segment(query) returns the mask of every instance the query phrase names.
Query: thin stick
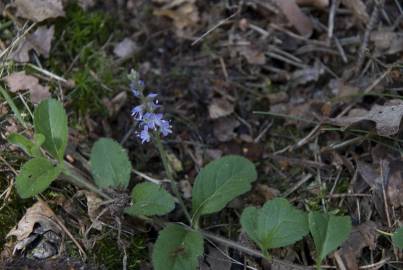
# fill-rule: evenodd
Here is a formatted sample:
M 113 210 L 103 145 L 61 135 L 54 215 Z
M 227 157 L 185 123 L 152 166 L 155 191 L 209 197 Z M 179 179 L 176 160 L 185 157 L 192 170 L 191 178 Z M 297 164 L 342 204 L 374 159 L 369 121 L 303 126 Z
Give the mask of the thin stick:
M 193 46 L 199 42 L 216 29 L 225 23 L 229 20 L 236 16 L 240 11 L 240 9 L 233 14 L 226 18 L 222 20 L 217 24 L 211 28 L 206 32 L 194 41 L 192 42 L 191 46 Z

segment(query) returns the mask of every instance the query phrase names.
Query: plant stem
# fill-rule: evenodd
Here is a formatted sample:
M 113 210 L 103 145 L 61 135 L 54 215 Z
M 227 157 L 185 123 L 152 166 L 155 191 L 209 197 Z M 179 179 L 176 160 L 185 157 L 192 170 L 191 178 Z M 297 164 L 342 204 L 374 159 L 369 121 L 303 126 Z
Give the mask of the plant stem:
M 65 174 L 72 183 L 85 188 L 91 191 L 96 193 L 106 200 L 112 200 L 112 198 L 108 195 L 103 192 L 98 188 L 87 180 L 74 171 L 74 169 L 71 165 L 66 162 L 63 170 L 63 174 Z
M 260 258 L 265 259 L 272 262 L 286 266 L 290 269 L 312 269 L 311 267 L 307 267 L 296 265 L 295 264 L 271 257 L 270 259 L 264 254 L 261 252 L 247 247 L 229 239 L 223 238 L 205 231 L 200 231 L 204 237 L 213 241 L 221 244 L 225 246 L 230 247 L 249 255 Z
M 191 224 L 191 217 L 187 209 L 179 191 L 176 183 L 174 180 L 172 169 L 168 161 L 168 157 L 166 152 L 162 144 L 159 134 L 154 134 L 153 138 L 156 146 L 158 150 L 166 173 L 170 182 L 171 188 L 178 200 L 180 205 L 184 212 L 186 217 Z

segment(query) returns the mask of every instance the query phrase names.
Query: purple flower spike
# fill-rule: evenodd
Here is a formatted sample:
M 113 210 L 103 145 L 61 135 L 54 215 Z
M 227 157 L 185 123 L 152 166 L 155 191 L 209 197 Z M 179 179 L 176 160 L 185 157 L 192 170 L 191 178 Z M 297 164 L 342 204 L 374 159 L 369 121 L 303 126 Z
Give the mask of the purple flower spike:
M 158 94 L 151 92 L 145 95 L 144 90 L 144 82 L 138 79 L 138 72 L 132 71 L 129 77 L 130 81 L 131 79 L 130 88 L 134 96 L 141 100 L 141 104 L 136 106 L 131 110 L 131 114 L 134 119 L 138 122 L 138 125 L 141 129 L 137 136 L 140 138 L 143 144 L 150 141 L 152 134 L 161 134 L 162 136 L 166 136 L 172 133 L 172 127 L 169 121 L 163 119 L 163 114 L 157 112 L 161 105 L 158 105 L 158 101 L 156 98 Z M 149 131 L 153 131 L 151 135 Z

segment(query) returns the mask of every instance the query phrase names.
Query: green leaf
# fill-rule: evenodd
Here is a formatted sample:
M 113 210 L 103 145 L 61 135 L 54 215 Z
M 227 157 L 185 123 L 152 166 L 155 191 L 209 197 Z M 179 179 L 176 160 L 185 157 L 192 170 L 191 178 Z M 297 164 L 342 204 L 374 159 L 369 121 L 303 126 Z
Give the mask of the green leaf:
M 193 270 L 197 268 L 198 264 L 198 257 L 203 254 L 203 239 L 200 232 L 187 230 L 181 226 L 176 224 L 170 224 L 160 232 L 159 236 L 154 246 L 152 257 L 153 266 L 155 270 Z
M 256 180 L 257 176 L 256 170 L 254 164 L 245 158 L 238 156 L 230 155 L 210 163 L 202 169 L 196 178 L 192 193 L 192 200 L 193 218 L 197 220 L 199 216 L 212 213 L 217 212 L 224 208 L 226 204 L 238 196 L 250 190 L 251 188 L 251 183 Z
M 36 132 L 45 135 L 45 141 L 42 146 L 55 158 L 62 160 L 64 156 L 65 150 L 67 145 L 68 135 L 67 116 L 64 109 L 62 104 L 58 101 L 54 99 L 50 99 L 43 101 L 39 104 L 34 113 L 34 123 Z
M 23 198 L 27 198 L 32 197 L 47 189 L 53 180 L 55 180 L 62 171 L 62 165 L 54 165 L 47 159 L 38 157 L 30 160 L 23 165 L 19 174 L 16 179 L 16 189 L 19 195 Z
M 393 244 L 400 249 L 403 249 L 403 227 L 400 227 L 393 233 L 392 238 Z
M 165 190 L 162 186 L 150 182 L 146 182 L 137 185 L 133 188 L 131 196 L 132 196 L 133 205 L 130 207 L 125 209 L 125 212 L 130 215 L 137 216 L 142 216 L 163 215 L 168 213 L 174 209 L 175 205 L 174 197 Z
M 34 157 L 38 157 L 41 156 L 40 147 L 44 142 L 45 141 L 45 137 L 41 134 L 35 134 L 34 137 L 33 141 L 30 140 L 24 136 L 20 134 L 16 133 L 13 133 L 7 138 L 10 143 L 15 144 L 23 150 L 29 155 Z
M 262 208 L 258 209 L 254 207 L 248 207 L 243 212 L 240 220 L 242 227 L 248 235 L 261 249 L 265 253 L 268 249 L 281 247 L 290 245 L 303 238 L 308 232 L 308 222 L 307 215 L 303 212 L 293 207 L 286 199 L 280 198 L 276 198 L 267 202 L 266 202 Z
M 317 264 L 320 264 L 325 257 L 331 252 L 341 245 L 343 241 L 347 239 L 351 230 L 351 218 L 348 216 L 336 216 L 318 212 L 310 212 L 308 216 L 309 224 L 309 229 L 313 237 L 316 249 L 317 254 L 316 259 Z
M 90 160 L 92 173 L 94 180 L 98 187 L 103 188 L 111 187 L 120 188 L 127 188 L 130 178 L 132 167 L 125 149 L 122 148 L 120 144 L 109 138 L 102 138 L 95 143 L 91 151 Z

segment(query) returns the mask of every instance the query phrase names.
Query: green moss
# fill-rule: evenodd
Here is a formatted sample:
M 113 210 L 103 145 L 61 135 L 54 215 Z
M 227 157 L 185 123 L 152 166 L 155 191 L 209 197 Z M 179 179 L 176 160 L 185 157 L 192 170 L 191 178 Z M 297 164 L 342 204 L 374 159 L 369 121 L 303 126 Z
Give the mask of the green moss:
M 113 60 L 104 50 L 104 46 L 113 32 L 115 37 L 117 32 L 113 29 L 119 29 L 117 22 L 108 14 L 101 11 L 83 11 L 77 4 L 70 4 L 66 9 L 66 17 L 57 21 L 56 25 L 54 42 L 51 55 L 47 63 L 48 68 L 54 72 L 63 76 L 68 79 L 73 79 L 76 85 L 67 92 L 67 96 L 71 101 L 70 103 L 78 116 L 86 114 L 107 114 L 101 100 L 105 97 L 109 97 L 113 95 L 115 90 L 125 79 L 126 73 L 121 69 L 117 67 L 113 68 Z
M 123 253 L 120 249 L 115 236 L 108 235 L 101 240 L 97 242 L 92 251 L 92 258 L 93 262 L 98 264 L 102 263 L 107 269 L 122 269 L 122 259 Z M 144 262 L 148 257 L 146 247 L 145 248 L 144 236 L 140 235 L 134 235 L 130 240 L 127 250 L 127 269 L 132 270 L 138 269 L 142 262 Z
M 16 193 L 14 188 L 9 198 L 6 202 L 5 206 L 1 209 L 0 214 L 0 248 L 2 248 L 6 242 L 6 236 L 11 229 L 16 225 L 25 213 L 27 208 L 28 208 L 35 202 L 31 199 L 23 200 Z M 1 191 L 4 191 L 8 187 L 8 183 L 6 180 L 6 176 L 0 173 L 1 183 L 0 181 Z M 5 203 L 2 200 L 1 203 Z

